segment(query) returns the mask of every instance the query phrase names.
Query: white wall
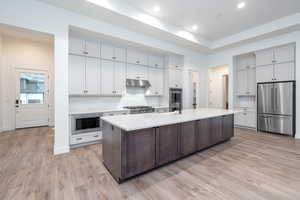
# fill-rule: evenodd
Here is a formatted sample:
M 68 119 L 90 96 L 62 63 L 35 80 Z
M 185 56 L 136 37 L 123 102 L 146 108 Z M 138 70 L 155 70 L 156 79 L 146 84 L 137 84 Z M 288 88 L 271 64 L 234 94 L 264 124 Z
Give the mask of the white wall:
M 296 43 L 296 62 L 300 60 L 300 31 L 294 32 L 275 37 L 251 43 L 237 47 L 214 53 L 209 56 L 209 66 L 217 66 L 227 64 L 229 67 L 229 107 L 231 108 L 233 105 L 233 56 L 247 53 L 252 52 L 259 50 L 268 48 L 294 42 Z M 300 68 L 296 65 L 296 79 L 297 83 L 296 90 L 296 103 L 300 102 Z M 298 105 L 296 109 L 296 137 L 300 139 L 300 106 Z
M 47 71 L 50 77 L 49 84 L 50 93 L 49 100 L 50 107 L 49 114 L 50 124 L 53 124 L 54 116 L 53 101 L 54 95 L 53 97 L 54 80 L 53 82 L 54 66 L 54 54 L 53 44 L 48 43 L 40 42 L 3 35 L 2 40 L 2 72 L 3 76 L 1 79 L 1 85 L 5 86 L 2 90 L 2 98 L 0 102 L 2 106 L 2 122 L 3 126 L 2 128 L 4 131 L 9 130 L 13 130 L 15 127 L 15 108 L 14 106 L 16 90 L 16 68 L 35 70 L 42 70 Z
M 125 29 L 117 25 L 113 25 L 102 21 L 98 21 L 88 17 L 55 7 L 33 0 L 22 1 L 16 0 L 2 0 L 0 8 L 0 23 L 7 24 L 29 29 L 46 33 L 53 34 L 55 38 L 54 44 L 55 68 L 55 122 L 54 153 L 63 153 L 69 151 L 69 108 L 68 85 L 68 41 L 69 27 L 70 25 L 118 38 L 150 47 L 178 54 L 185 56 L 187 68 L 194 67 L 205 67 L 205 57 L 202 55 L 190 50 L 183 48 L 171 43 L 143 34 Z M 185 80 L 189 73 L 186 71 Z

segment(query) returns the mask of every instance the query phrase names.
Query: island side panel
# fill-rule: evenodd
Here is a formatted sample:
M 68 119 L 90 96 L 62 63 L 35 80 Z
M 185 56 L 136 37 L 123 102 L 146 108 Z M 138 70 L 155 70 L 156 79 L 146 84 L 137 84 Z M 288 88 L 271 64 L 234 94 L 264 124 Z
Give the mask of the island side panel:
M 122 180 L 144 172 L 149 170 L 155 168 L 155 161 L 156 157 L 155 152 L 156 152 L 155 145 L 155 128 L 151 128 L 147 129 L 137 130 L 135 131 L 123 132 L 122 141 Z
M 122 130 L 104 121 L 102 121 L 103 123 L 103 127 L 102 131 L 103 137 L 102 144 L 103 162 L 106 167 L 110 172 L 113 177 L 118 181 L 120 180 L 121 176 L 121 146 L 122 134 Z

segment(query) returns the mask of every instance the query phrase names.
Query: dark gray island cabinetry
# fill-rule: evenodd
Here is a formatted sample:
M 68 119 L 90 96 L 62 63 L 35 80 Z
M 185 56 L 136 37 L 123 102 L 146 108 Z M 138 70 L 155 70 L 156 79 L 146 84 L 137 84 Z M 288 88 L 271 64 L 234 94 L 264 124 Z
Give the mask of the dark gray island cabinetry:
M 233 135 L 234 130 L 233 127 L 233 113 L 229 113 L 229 114 L 218 116 L 194 120 L 192 121 L 184 121 L 181 123 L 168 124 L 142 128 L 137 128 L 137 130 L 131 130 L 131 127 L 122 127 L 122 121 L 125 116 L 119 117 L 120 124 L 114 123 L 113 120 L 117 120 L 117 118 L 110 117 L 103 119 L 103 163 L 117 181 L 121 182 L 129 178 L 166 164 L 202 150 L 224 141 L 229 140 Z M 154 114 L 142 114 L 141 118 L 154 117 Z M 178 115 L 179 118 L 183 116 Z

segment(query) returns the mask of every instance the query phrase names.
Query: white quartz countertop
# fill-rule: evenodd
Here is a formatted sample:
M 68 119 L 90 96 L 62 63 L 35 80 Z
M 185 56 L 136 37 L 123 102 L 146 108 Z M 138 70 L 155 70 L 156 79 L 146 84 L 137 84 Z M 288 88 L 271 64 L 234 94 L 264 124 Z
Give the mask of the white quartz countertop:
M 78 110 L 73 110 L 69 112 L 69 115 L 73 115 L 88 114 L 100 113 L 113 112 L 118 112 L 129 111 L 128 109 L 118 108 L 120 109 L 116 108 L 118 109 L 94 109 Z
M 102 120 L 122 129 L 126 131 L 131 131 L 161 126 L 180 123 L 192 121 L 209 118 L 226 115 L 233 114 L 241 111 L 235 110 L 214 109 L 208 108 L 200 108 L 195 110 L 192 109 L 188 110 L 182 110 L 182 114 L 178 114 L 174 112 L 162 113 L 149 113 L 143 114 L 127 115 L 113 116 L 101 117 Z

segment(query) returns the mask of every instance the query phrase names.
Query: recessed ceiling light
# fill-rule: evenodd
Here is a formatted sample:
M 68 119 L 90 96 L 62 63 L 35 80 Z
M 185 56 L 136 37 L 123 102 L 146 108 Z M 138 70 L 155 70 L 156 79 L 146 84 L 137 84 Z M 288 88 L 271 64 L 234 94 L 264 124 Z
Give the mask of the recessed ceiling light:
M 158 6 L 154 6 L 153 11 L 155 12 L 159 12 L 160 11 L 160 7 Z
M 244 8 L 246 5 L 246 3 L 245 2 L 241 2 L 237 4 L 237 8 L 240 9 Z
M 192 30 L 196 31 L 198 28 L 198 26 L 197 25 L 193 25 L 192 28 Z

